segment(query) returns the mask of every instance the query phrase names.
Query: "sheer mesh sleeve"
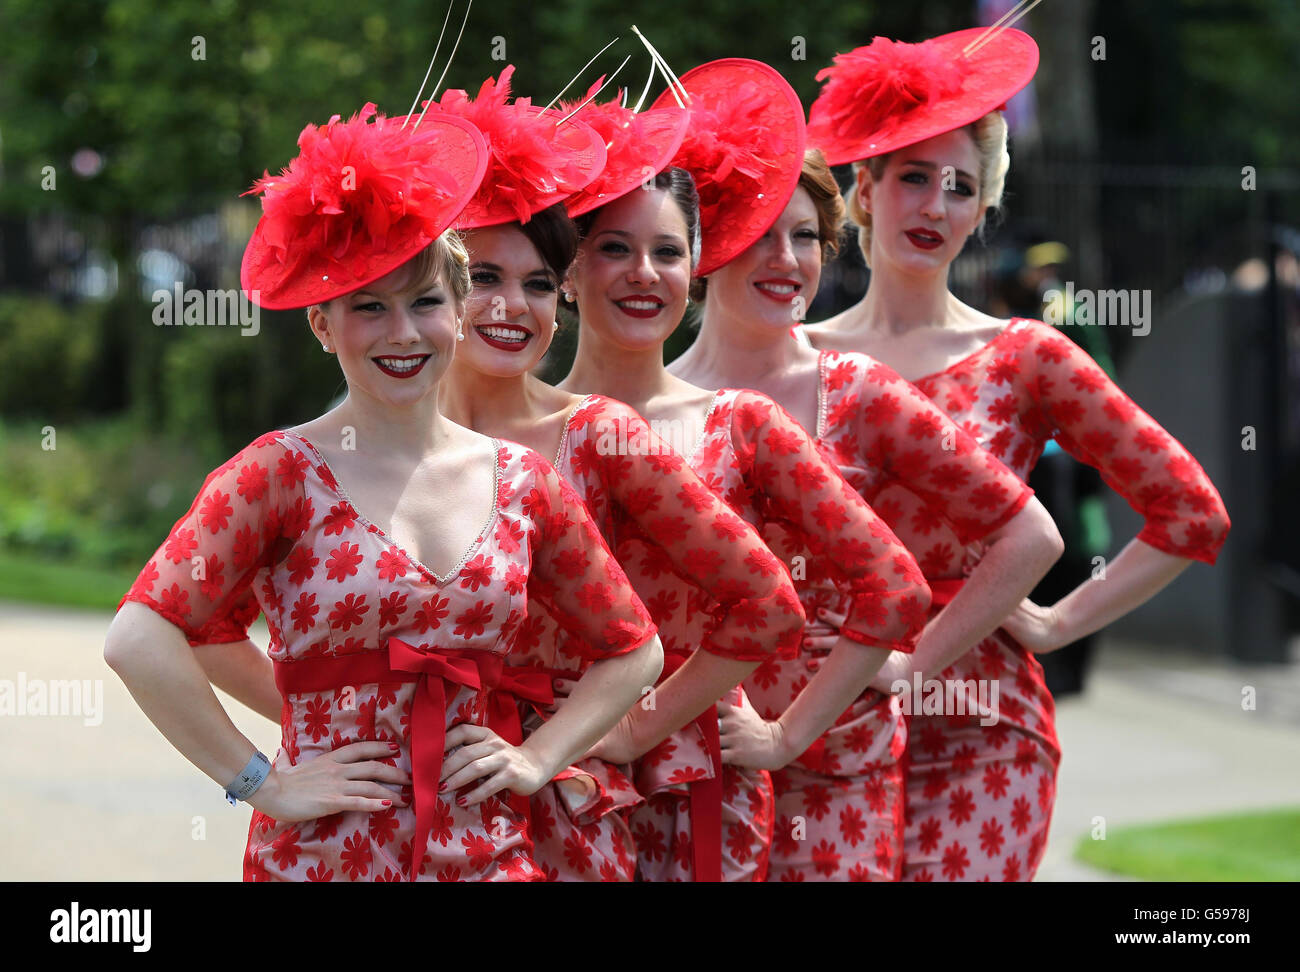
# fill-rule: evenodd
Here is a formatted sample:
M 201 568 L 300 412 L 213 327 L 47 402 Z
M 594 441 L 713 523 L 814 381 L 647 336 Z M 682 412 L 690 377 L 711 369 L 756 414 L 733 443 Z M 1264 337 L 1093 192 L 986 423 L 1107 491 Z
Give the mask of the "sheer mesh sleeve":
M 657 633 L 654 625 L 620 565 L 609 550 L 587 508 L 573 490 L 540 455 L 532 453 L 526 457 L 535 471 L 535 481 L 522 503 L 537 527 L 531 535 L 532 566 L 528 581 L 530 598 L 536 598 L 571 637 L 565 648 L 591 661 L 629 652 Z
M 1164 552 L 1213 564 L 1231 526 L 1221 497 L 1205 472 L 1185 448 L 1137 405 L 1096 365 L 1083 349 L 1045 324 L 1034 322 L 1014 358 L 1040 421 L 1068 453 L 1098 470 L 1107 484 L 1119 493 L 1146 522 L 1137 538 Z
M 860 643 L 910 651 L 925 622 L 931 595 L 917 562 L 888 526 L 840 474 L 836 466 L 803 427 L 782 406 L 763 395 L 742 390 L 735 397 L 731 425 L 733 448 L 757 496 L 770 507 L 770 515 L 784 519 L 802 538 L 809 551 L 823 560 L 834 582 L 849 598 L 849 614 L 839 633 Z
M 258 439 L 208 476 L 190 509 L 178 522 L 122 600 L 142 603 L 181 630 L 192 645 L 243 640 L 259 609 L 250 587 L 258 570 L 272 564 L 307 530 L 314 512 L 302 486 L 310 460 L 273 432 Z
M 847 398 L 836 407 L 843 408 L 851 402 L 859 413 L 859 433 L 866 459 L 927 503 L 949 524 L 963 545 L 980 541 L 1010 520 L 1028 501 L 1034 492 L 1008 467 L 984 450 L 926 395 L 887 366 L 875 361 L 862 377 L 860 399 Z M 837 379 L 832 369 L 831 382 Z
M 715 654 L 739 660 L 762 660 L 774 654 L 792 658 L 797 651 L 805 617 L 788 570 L 768 549 L 754 528 L 735 512 L 694 473 L 685 459 L 654 433 L 642 417 L 622 403 L 610 402 L 602 417 L 617 434 L 605 440 L 628 443 L 626 448 L 599 457 L 601 474 L 608 497 L 649 543 L 645 556 L 672 571 L 712 599 L 713 624 L 702 647 Z

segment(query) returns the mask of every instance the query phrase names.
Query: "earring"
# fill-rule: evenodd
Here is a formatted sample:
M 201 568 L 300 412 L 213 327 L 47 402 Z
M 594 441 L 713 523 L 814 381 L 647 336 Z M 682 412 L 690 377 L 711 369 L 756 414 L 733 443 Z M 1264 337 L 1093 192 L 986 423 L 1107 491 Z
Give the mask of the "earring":
M 559 327 L 558 319 L 557 321 L 553 321 L 553 331 L 557 331 Z
M 458 327 L 457 334 L 457 341 L 465 341 L 465 335 L 463 329 L 463 323 Z
M 574 295 L 571 291 L 565 290 L 563 293 L 564 300 L 570 303 L 574 302 Z
M 327 353 L 333 353 L 333 349 L 328 345 L 322 345 L 323 351 Z

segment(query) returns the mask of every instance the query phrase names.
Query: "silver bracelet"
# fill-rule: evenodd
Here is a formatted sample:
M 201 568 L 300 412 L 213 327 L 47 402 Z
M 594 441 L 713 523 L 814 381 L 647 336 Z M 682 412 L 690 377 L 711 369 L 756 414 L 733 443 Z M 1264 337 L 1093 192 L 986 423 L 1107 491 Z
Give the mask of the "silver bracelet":
M 270 761 L 260 751 L 254 753 L 244 768 L 230 785 L 226 787 L 225 794 L 227 802 L 232 806 L 236 805 L 238 800 L 247 800 L 262 784 L 268 775 L 271 767 Z

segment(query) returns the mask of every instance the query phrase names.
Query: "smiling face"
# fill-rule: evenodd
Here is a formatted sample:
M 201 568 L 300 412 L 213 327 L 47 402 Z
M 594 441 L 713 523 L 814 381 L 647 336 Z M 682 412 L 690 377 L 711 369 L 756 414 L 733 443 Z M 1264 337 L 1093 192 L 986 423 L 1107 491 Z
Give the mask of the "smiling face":
M 530 371 L 546 353 L 553 337 L 557 305 L 558 282 L 535 246 L 515 223 L 468 231 L 462 235 L 470 255 L 470 278 L 474 287 L 467 303 L 464 341 L 457 350 L 457 359 L 478 372 L 506 378 Z
M 782 214 L 762 238 L 708 277 L 707 301 L 711 304 L 715 301 L 732 316 L 785 330 L 800 321 L 817 292 L 821 271 L 821 249 L 817 209 L 810 194 L 801 186 L 795 192 Z
M 878 180 L 873 180 L 866 165 L 858 170 L 857 190 L 862 207 L 871 215 L 871 263 L 874 269 L 879 261 L 906 273 L 931 273 L 945 269 L 961 251 L 968 237 L 978 226 L 986 208 L 979 200 L 979 157 L 970 132 L 960 128 L 891 153 Z
M 441 278 L 413 280 L 413 261 L 359 290 L 308 310 L 309 324 L 321 343 L 337 355 L 351 394 L 367 397 L 397 409 L 414 405 L 435 390 L 450 361 L 455 345 L 458 319 L 463 310 Z
M 691 272 L 687 221 L 678 205 L 666 189 L 636 190 L 600 208 L 579 248 L 579 254 L 565 285 L 575 293 L 582 325 L 618 345 L 633 351 L 661 345 L 679 324 L 685 311 Z

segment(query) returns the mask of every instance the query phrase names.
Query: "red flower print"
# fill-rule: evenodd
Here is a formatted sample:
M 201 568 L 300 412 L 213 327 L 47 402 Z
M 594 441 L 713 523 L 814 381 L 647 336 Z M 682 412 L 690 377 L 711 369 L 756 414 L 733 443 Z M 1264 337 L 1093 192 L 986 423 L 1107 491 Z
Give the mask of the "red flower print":
M 311 882 L 327 882 L 332 881 L 334 872 L 332 868 L 327 868 L 324 862 L 319 862 L 318 864 L 307 869 L 306 874 L 307 880 Z
M 359 876 L 367 875 L 370 862 L 370 853 L 369 842 L 358 829 L 352 836 L 345 839 L 345 848 L 341 856 L 341 863 L 344 870 L 353 881 Z
M 836 845 L 824 839 L 812 849 L 812 858 L 815 870 L 827 877 L 833 876 L 838 869 L 841 856 L 836 850 Z
M 505 554 L 512 554 L 518 551 L 525 534 L 521 526 L 517 522 L 503 517 L 498 522 L 495 533 L 495 541 Z
M 590 560 L 585 550 L 569 548 L 558 552 L 552 559 L 552 565 L 556 573 L 567 579 L 577 579 L 583 576 L 590 565 Z
M 156 567 L 156 561 L 150 560 L 132 588 L 133 592 L 150 592 L 160 575 Z
M 302 848 L 298 843 L 299 834 L 297 827 L 291 827 L 271 842 L 271 856 L 278 867 L 287 868 L 296 866 L 298 862 L 298 855 L 302 853 Z
M 1017 882 L 1021 880 L 1020 865 L 1018 855 L 1012 854 L 1004 863 L 1002 879 L 1005 882 Z
M 453 631 L 454 635 L 468 639 L 482 635 L 486 625 L 493 617 L 493 609 L 489 603 L 479 600 L 474 607 L 464 612 L 456 618 L 456 626 Z
M 346 530 L 351 528 L 357 519 L 357 513 L 345 501 L 332 506 L 324 519 L 324 532 L 325 536 L 340 535 Z
M 294 629 L 302 633 L 307 633 L 315 622 L 315 617 L 319 610 L 314 593 L 309 594 L 305 592 L 300 594 L 292 610 L 291 616 Z
M 1002 824 L 995 818 L 989 818 L 981 825 L 980 840 L 981 848 L 989 859 L 998 856 L 1005 841 Z
M 286 561 L 286 565 L 290 573 L 290 583 L 299 586 L 314 576 L 314 569 L 320 562 L 319 558 L 315 556 L 314 552 L 310 546 L 300 545 L 294 547 Z
M 189 603 L 189 591 L 181 588 L 179 584 L 173 583 L 170 588 L 163 591 L 160 597 L 160 606 L 163 614 L 174 617 L 186 617 L 190 615 L 191 609 Z
M 803 797 L 804 804 L 807 815 L 815 820 L 822 820 L 830 811 L 830 795 L 826 787 L 819 785 L 813 784 L 805 787 Z
M 770 453 L 775 456 L 781 456 L 795 454 L 800 450 L 801 438 L 791 430 L 773 427 L 769 430 L 763 441 Z
M 663 835 L 653 824 L 646 822 L 635 824 L 634 831 L 638 853 L 653 862 L 657 862 L 666 855 L 666 847 Z
M 268 486 L 268 469 L 255 462 L 243 467 L 237 481 L 238 485 L 237 492 L 249 504 L 256 502 L 264 496 Z
M 366 604 L 366 594 L 359 597 L 352 592 L 345 596 L 344 600 L 336 601 L 334 610 L 329 614 L 328 619 L 330 625 L 345 632 L 354 626 L 361 624 L 364 616 L 370 608 Z
M 321 739 L 329 735 L 331 718 L 330 709 L 330 701 L 323 696 L 319 695 L 313 699 L 307 700 L 304 731 L 311 735 L 313 742 L 317 742 Z
M 200 519 L 202 523 L 211 533 L 215 534 L 229 526 L 229 518 L 233 513 L 233 509 L 229 504 L 230 495 L 219 490 L 215 490 L 204 498 L 200 512 Z
M 994 400 L 989 409 L 989 417 L 995 424 L 1007 424 L 1017 417 L 1018 413 L 1017 401 L 1014 395 L 1007 395 Z
M 484 837 L 471 834 L 467 834 L 461 838 L 461 842 L 465 849 L 465 855 L 469 860 L 470 866 L 478 871 L 490 866 L 495 850 L 495 846 L 492 841 Z
M 931 817 L 923 821 L 921 826 L 918 840 L 922 851 L 927 854 L 932 853 L 937 847 L 942 838 L 943 832 L 941 823 L 937 818 Z
M 1036 760 L 1037 749 L 1033 741 L 1029 739 L 1020 739 L 1017 744 L 1017 750 L 1014 760 L 1014 765 L 1022 777 L 1026 776 L 1034 770 Z M 1006 713 L 1005 703 L 1002 707 L 1002 713 Z
M 841 809 L 839 827 L 842 838 L 853 847 L 865 839 L 865 822 L 861 811 L 855 806 L 850 804 Z
M 966 823 L 974 813 L 975 807 L 971 792 L 960 785 L 951 795 L 949 801 L 949 817 L 952 822 L 958 825 Z
M 460 586 L 473 592 L 477 592 L 479 588 L 490 584 L 493 556 L 480 554 L 467 563 L 461 572 Z
M 1024 834 L 1028 829 L 1032 819 L 1031 805 L 1023 795 L 1016 798 L 1012 807 L 1012 825 L 1017 834 Z
M 950 491 L 954 491 L 965 487 L 970 477 L 969 471 L 963 466 L 953 463 L 944 463 L 931 471 L 930 476 L 931 480 L 938 489 Z
M 944 850 L 942 870 L 945 877 L 951 880 L 960 880 L 964 875 L 966 870 L 970 865 L 970 861 L 965 849 L 960 842 L 955 841 Z
M 1009 785 L 1009 776 L 1005 764 L 995 763 L 986 767 L 983 780 L 984 790 L 995 800 L 1001 799 L 1007 792 Z
M 819 464 L 808 462 L 800 462 L 789 472 L 796 486 L 801 492 L 816 492 L 825 487 L 828 482 L 828 478 Z
M 357 567 L 361 562 L 363 558 L 359 551 L 359 545 L 343 541 L 338 548 L 332 551 L 330 558 L 326 561 L 327 573 L 327 578 L 342 583 L 349 577 L 357 574 Z
M 514 595 L 522 593 L 527 586 L 528 574 L 524 567 L 517 563 L 512 563 L 508 566 L 504 580 L 504 587 L 507 593 Z
M 733 858 L 740 863 L 744 863 L 750 860 L 753 856 L 756 837 L 751 828 L 742 822 L 730 823 L 727 832 L 727 844 L 728 850 Z
M 410 565 L 408 558 L 399 550 L 394 548 L 382 552 L 376 563 L 380 579 L 387 582 L 392 582 L 406 574 Z
M 223 575 L 224 565 L 220 558 L 214 553 L 207 558 L 206 563 L 205 575 L 201 585 L 201 593 L 210 601 L 215 601 L 221 596 L 223 585 Z
M 764 577 L 772 576 L 782 569 L 781 561 L 777 558 L 765 547 L 758 547 L 750 551 L 745 558 L 745 562 L 748 566 L 751 573 L 756 573 Z
M 441 620 L 449 614 L 448 607 L 449 599 L 435 594 L 424 602 L 416 613 L 413 619 L 422 635 L 432 629 L 440 628 Z
M 715 497 L 706 486 L 692 481 L 684 484 L 678 492 L 676 497 L 688 511 L 698 513 L 702 512 L 713 505 Z
M 576 597 L 583 606 L 593 613 L 601 613 L 609 610 L 614 602 L 612 590 L 606 585 L 599 583 L 587 583 L 577 591 Z
M 305 481 L 306 471 L 310 465 L 305 456 L 298 452 L 287 453 L 280 458 L 277 470 L 277 475 L 283 487 L 290 488 L 296 484 Z
M 397 625 L 401 615 L 406 609 L 407 593 L 393 592 L 381 598 L 380 607 L 379 623 L 381 627 L 392 627 Z
M 831 533 L 837 530 L 850 520 L 843 504 L 827 500 L 819 503 L 814 509 L 812 515 L 822 530 Z
M 164 548 L 164 554 L 171 561 L 178 564 L 190 558 L 197 545 L 194 531 L 183 527 L 175 529 L 169 537 Z

